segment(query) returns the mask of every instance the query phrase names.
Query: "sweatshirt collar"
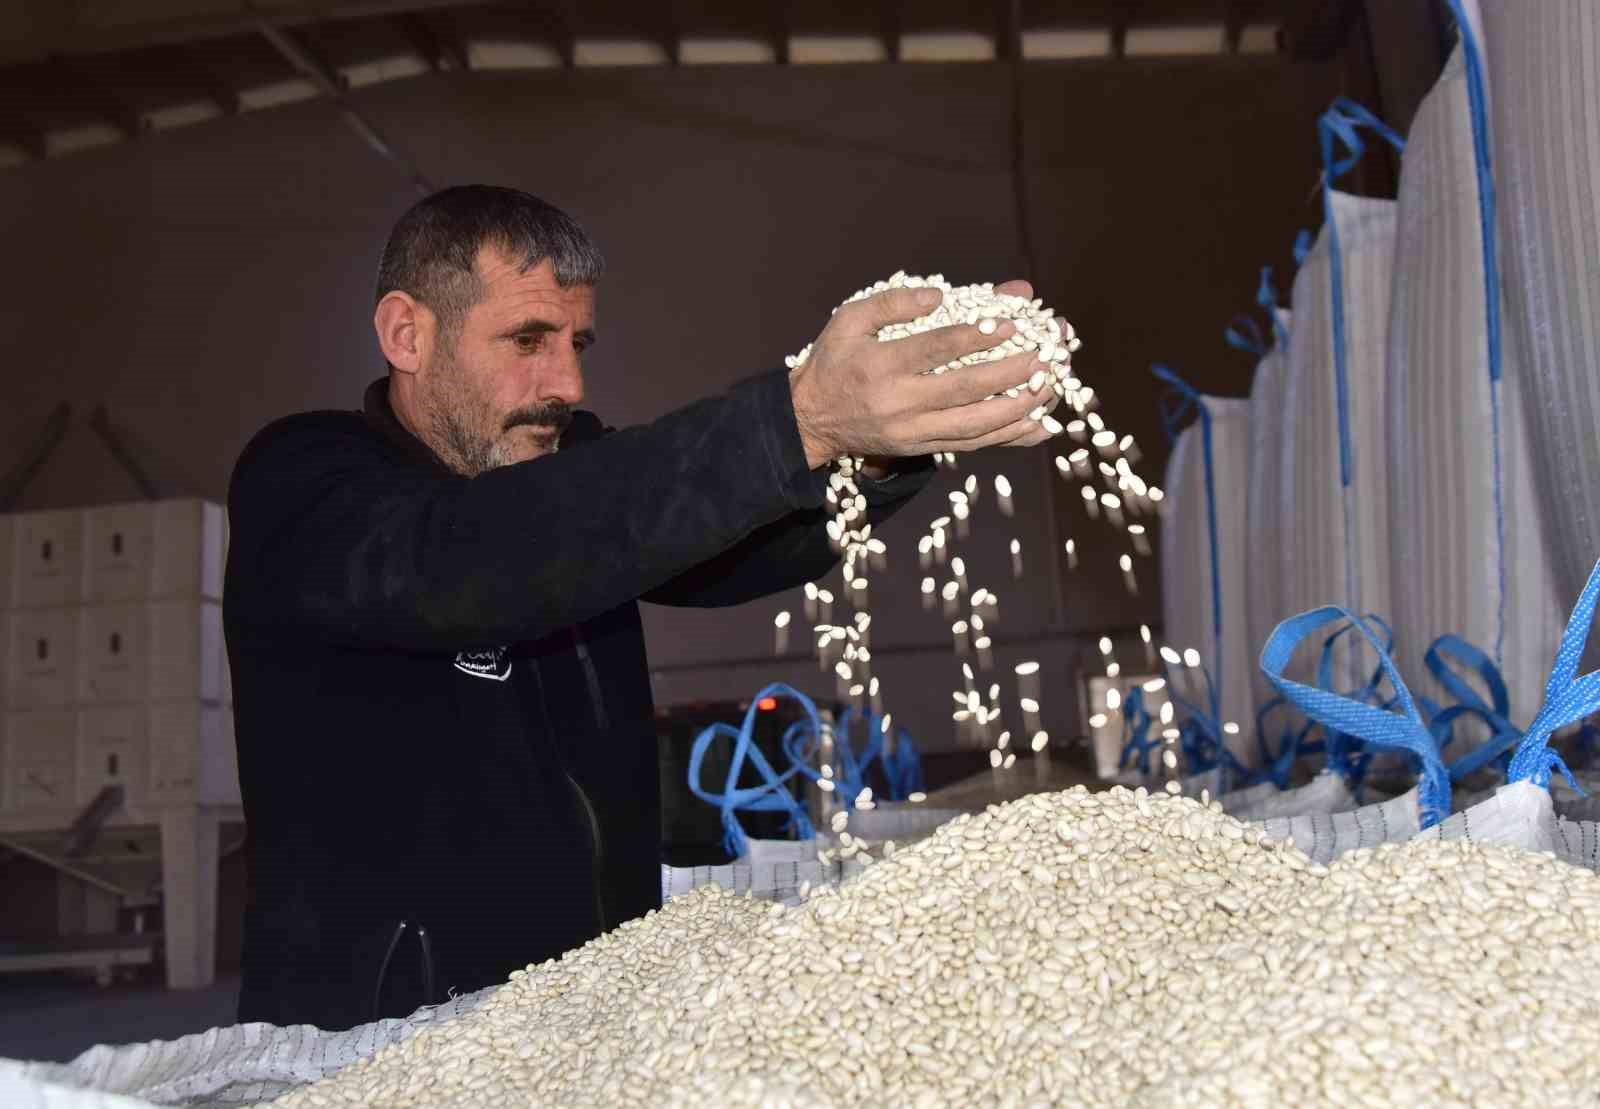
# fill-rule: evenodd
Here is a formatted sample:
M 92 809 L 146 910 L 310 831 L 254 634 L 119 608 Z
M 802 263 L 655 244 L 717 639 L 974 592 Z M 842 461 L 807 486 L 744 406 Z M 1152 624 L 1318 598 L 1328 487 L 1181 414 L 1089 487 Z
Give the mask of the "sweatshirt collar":
M 367 388 L 364 395 L 363 411 L 367 422 L 387 440 L 415 461 L 430 464 L 447 473 L 454 473 L 428 446 L 405 427 L 394 413 L 389 397 L 389 379 L 385 377 L 374 381 Z

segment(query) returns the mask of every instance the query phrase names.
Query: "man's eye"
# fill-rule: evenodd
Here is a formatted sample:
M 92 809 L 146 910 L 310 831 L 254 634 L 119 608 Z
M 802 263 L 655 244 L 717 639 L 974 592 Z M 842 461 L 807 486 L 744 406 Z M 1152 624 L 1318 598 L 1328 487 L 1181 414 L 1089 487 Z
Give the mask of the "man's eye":
M 514 342 L 518 350 L 522 352 L 530 352 L 538 349 L 543 336 L 537 334 L 521 334 L 514 337 Z

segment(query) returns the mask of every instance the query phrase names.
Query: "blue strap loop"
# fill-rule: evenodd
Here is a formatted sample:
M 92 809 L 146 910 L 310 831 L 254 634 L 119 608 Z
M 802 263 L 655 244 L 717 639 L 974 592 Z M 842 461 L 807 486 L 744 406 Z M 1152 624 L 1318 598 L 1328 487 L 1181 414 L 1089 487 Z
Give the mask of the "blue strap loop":
M 1372 762 L 1373 752 L 1364 749 L 1360 737 L 1324 727 L 1324 748 L 1328 767 L 1343 777 L 1353 790 L 1359 792 Z M 1340 693 L 1336 688 L 1333 674 L 1334 650 L 1338 641 L 1353 629 L 1353 625 L 1344 625 L 1324 640 L 1317 668 L 1317 682 L 1320 689 L 1383 709 L 1390 708 L 1393 703 L 1382 698 L 1381 689 L 1384 673 L 1381 663 L 1377 664 L 1364 683 L 1357 689 Z M 1378 628 L 1382 635 L 1381 648 L 1386 653 L 1392 654 L 1394 641 L 1393 629 L 1377 615 L 1368 613 L 1367 620 Z
M 1286 352 L 1288 344 L 1288 336 L 1283 324 L 1278 304 L 1278 296 L 1273 277 L 1273 267 L 1264 265 L 1261 271 L 1261 275 L 1256 297 L 1256 304 L 1267 312 L 1272 325 L 1277 349 Z
M 790 816 L 786 828 L 802 840 L 816 835 L 803 805 L 788 791 L 787 784 L 797 773 L 795 766 L 780 774 L 773 768 L 753 740 L 755 722 L 762 698 L 785 696 L 796 700 L 806 711 L 806 718 L 791 725 L 784 736 L 808 725 L 813 734 L 820 734 L 820 722 L 812 700 L 784 683 L 772 683 L 763 688 L 751 701 L 741 726 L 737 729 L 722 723 L 712 724 L 702 731 L 693 744 L 687 776 L 689 789 L 697 797 L 720 808 L 724 848 L 731 857 L 738 858 L 747 854 L 747 841 L 736 812 L 785 812 Z M 734 748 L 723 792 L 715 793 L 702 787 L 700 781 L 704 760 L 712 744 L 722 736 L 733 739 Z M 747 763 L 762 781 L 758 786 L 738 787 L 739 776 Z
M 1224 330 L 1224 340 L 1232 347 L 1260 357 L 1266 355 L 1268 348 L 1258 325 L 1253 318 L 1242 314 L 1235 317 Z
M 869 710 L 861 714 L 851 705 L 840 712 L 834 728 L 833 780 L 835 793 L 844 808 L 853 809 L 856 798 L 868 783 L 867 778 L 874 761 L 881 762 L 890 800 L 905 800 L 911 792 L 925 789 L 925 780 L 919 752 L 909 732 L 903 728 L 895 728 L 895 744 L 890 748 L 881 724 L 886 715 Z M 784 735 L 783 748 L 793 769 L 815 783 L 823 777 L 810 763 L 821 735 L 792 729 Z M 859 753 L 851 743 L 851 734 L 858 716 L 865 721 L 866 740 Z
M 1161 748 L 1163 741 L 1160 735 L 1150 737 L 1152 718 L 1145 704 L 1142 687 L 1134 687 L 1127 694 L 1121 709 L 1127 737 L 1120 756 L 1118 767 L 1119 771 L 1127 770 L 1135 761 L 1140 776 L 1147 776 L 1151 773 L 1150 756 Z
M 1263 650 L 1260 663 L 1263 672 L 1284 697 L 1308 717 L 1322 724 L 1331 736 L 1335 733 L 1359 737 L 1366 746 L 1411 753 L 1423 764 L 1419 788 L 1419 819 L 1421 828 L 1431 827 L 1448 815 L 1451 795 L 1448 773 L 1440 759 L 1433 740 L 1388 653 L 1366 621 L 1337 606 L 1325 606 L 1285 620 L 1276 627 Z M 1398 709 L 1382 708 L 1327 690 L 1286 679 L 1284 672 L 1298 644 L 1324 627 L 1342 620 L 1348 620 L 1378 655 L 1380 669 L 1395 692 L 1389 705 Z
M 1204 685 L 1205 705 L 1197 705 L 1181 696 L 1167 664 L 1163 662 L 1162 673 L 1166 683 L 1169 698 L 1175 709 L 1184 712 L 1184 718 L 1179 726 L 1178 744 L 1183 753 L 1187 770 L 1191 773 L 1202 773 L 1220 767 L 1219 793 L 1232 788 L 1253 784 L 1259 779 L 1239 762 L 1227 745 L 1220 717 L 1218 686 L 1213 680 L 1209 669 L 1202 665 L 1201 672 Z
M 1170 387 L 1161 400 L 1161 414 L 1169 442 L 1176 438 L 1178 422 L 1192 409 L 1198 413 L 1201 428 L 1204 489 L 1210 568 L 1210 585 L 1212 608 L 1212 659 L 1217 669 L 1217 682 L 1220 687 L 1223 675 L 1223 639 L 1219 544 L 1215 490 L 1212 419 L 1209 408 L 1202 395 L 1165 365 L 1157 364 L 1151 367 L 1153 375 Z M 1213 703 L 1211 715 L 1216 716 L 1219 708 Z
M 1402 137 L 1364 106 L 1346 96 L 1339 96 L 1319 120 L 1319 139 L 1326 173 L 1325 188 L 1330 188 L 1333 181 L 1347 173 L 1358 164 L 1365 153 L 1365 144 L 1359 134 L 1361 127 L 1370 130 L 1384 139 L 1397 151 L 1403 151 L 1406 144 Z M 1342 155 L 1337 151 L 1339 146 L 1343 147 Z
M 1314 240 L 1312 234 L 1309 229 L 1302 229 L 1297 235 L 1292 248 L 1293 256 L 1297 266 L 1303 265 L 1306 259 L 1313 248 Z
M 1449 767 L 1452 780 L 1459 780 L 1497 761 L 1505 768 L 1509 763 L 1509 752 L 1523 734 L 1509 719 L 1509 696 L 1503 677 L 1488 655 L 1459 636 L 1447 634 L 1436 639 L 1425 654 L 1426 667 L 1456 703 L 1442 708 L 1417 698 L 1429 717 L 1429 727 L 1441 751 L 1453 743 L 1455 722 L 1467 718 L 1478 719 L 1490 729 L 1490 739 L 1476 749 L 1452 762 Z M 1452 664 L 1459 664 L 1478 675 L 1490 695 L 1486 703 L 1476 689 L 1452 668 Z
M 1301 757 L 1321 753 L 1325 748 L 1324 744 L 1306 742 L 1316 726 L 1310 721 L 1297 728 L 1294 723 L 1287 724 L 1278 734 L 1278 749 L 1274 753 L 1268 741 L 1270 731 L 1267 718 L 1277 711 L 1290 708 L 1290 703 L 1282 697 L 1275 697 L 1263 704 L 1256 713 L 1257 744 L 1259 753 L 1260 767 L 1253 777 L 1260 781 L 1270 781 L 1281 790 L 1287 789 L 1294 765 Z
M 1576 782 L 1563 760 L 1548 747 L 1548 740 L 1555 731 L 1575 723 L 1600 710 L 1600 670 L 1576 677 L 1594 617 L 1597 598 L 1600 594 L 1600 562 L 1597 562 L 1569 618 L 1546 689 L 1544 702 L 1516 749 L 1509 768 L 1508 782 L 1530 780 L 1547 787 L 1551 770 L 1559 770 L 1576 789 Z

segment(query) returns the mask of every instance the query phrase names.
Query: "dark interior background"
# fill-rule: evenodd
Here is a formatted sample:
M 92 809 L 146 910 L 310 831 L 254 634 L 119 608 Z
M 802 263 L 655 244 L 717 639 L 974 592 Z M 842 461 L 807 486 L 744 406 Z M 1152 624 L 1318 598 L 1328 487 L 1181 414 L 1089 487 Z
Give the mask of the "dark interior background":
M 437 73 L 362 90 L 353 101 L 435 185 L 480 181 L 525 187 L 570 211 L 598 237 L 610 261 L 588 373 L 589 405 L 616 424 L 646 421 L 780 361 L 812 339 L 840 299 L 899 268 L 969 282 L 1023 275 L 1083 336 L 1077 372 L 1100 392 L 1110 425 L 1137 437 L 1147 478 L 1159 482 L 1164 457 L 1149 363 L 1168 360 L 1207 391 L 1245 394 L 1253 364 L 1220 340 L 1227 319 L 1251 308 L 1260 265 L 1277 264 L 1287 286 L 1290 244 L 1297 229 L 1317 223 L 1315 118 L 1341 86 L 1336 67 L 1266 56 L 1040 62 L 1026 66 L 1024 148 L 1035 271 L 1024 275 L 1010 170 L 1010 86 L 1004 66 L 945 64 Z M 358 405 L 362 387 L 381 371 L 370 328 L 371 279 L 387 228 L 416 196 L 408 181 L 349 132 L 330 103 L 311 101 L 175 130 L 0 172 L 0 224 L 11 264 L 0 273 L 0 346 L 6 357 L 0 444 L 18 454 L 61 399 L 85 414 L 97 402 L 165 492 L 223 498 L 232 461 L 253 431 L 285 412 Z M 889 700 L 927 747 L 949 742 L 947 710 L 926 690 L 957 685 L 946 620 L 920 611 L 914 540 L 946 507 L 944 491 L 975 470 L 986 485 L 965 550 L 971 579 L 1001 593 L 1000 658 L 1040 657 L 1064 695 L 1046 695 L 1046 726 L 1071 729 L 1070 670 L 1083 638 L 1160 620 L 1154 559 L 1139 559 L 1139 596 L 1128 597 L 1115 564 L 1126 537 L 1085 517 L 1076 489 L 1054 476 L 1056 445 L 969 457 L 887 530 L 893 573 L 874 588 L 874 647 L 885 686 L 917 692 L 911 704 Z M 767 679 L 818 682 L 797 628 L 791 665 L 773 663 L 772 613 L 785 606 L 800 616 L 798 595 L 729 611 L 650 611 L 650 643 L 661 702 L 749 693 Z M 96 437 L 78 425 L 27 489 L 20 509 L 134 500 L 138 492 Z M 1016 489 L 1014 518 L 994 514 L 991 476 L 1005 471 Z M 1077 541 L 1081 568 L 1069 574 L 1057 556 L 1067 535 Z M 1025 577 L 1011 580 L 1009 538 L 1023 543 Z

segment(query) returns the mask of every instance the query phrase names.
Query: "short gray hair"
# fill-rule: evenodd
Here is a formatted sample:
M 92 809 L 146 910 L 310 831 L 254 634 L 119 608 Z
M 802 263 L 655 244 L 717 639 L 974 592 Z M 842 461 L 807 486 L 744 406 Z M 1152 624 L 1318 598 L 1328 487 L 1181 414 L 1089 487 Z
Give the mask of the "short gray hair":
M 550 259 L 558 284 L 564 288 L 598 284 L 606 263 L 596 244 L 572 217 L 537 197 L 515 189 L 483 184 L 448 188 L 424 198 L 407 211 L 395 225 L 384 248 L 378 272 L 376 302 L 395 290 L 404 291 L 436 313 L 444 338 L 453 340 L 471 307 L 479 302 L 483 291 L 474 266 L 482 246 L 494 245 L 516 260 L 520 272 L 525 272 Z

